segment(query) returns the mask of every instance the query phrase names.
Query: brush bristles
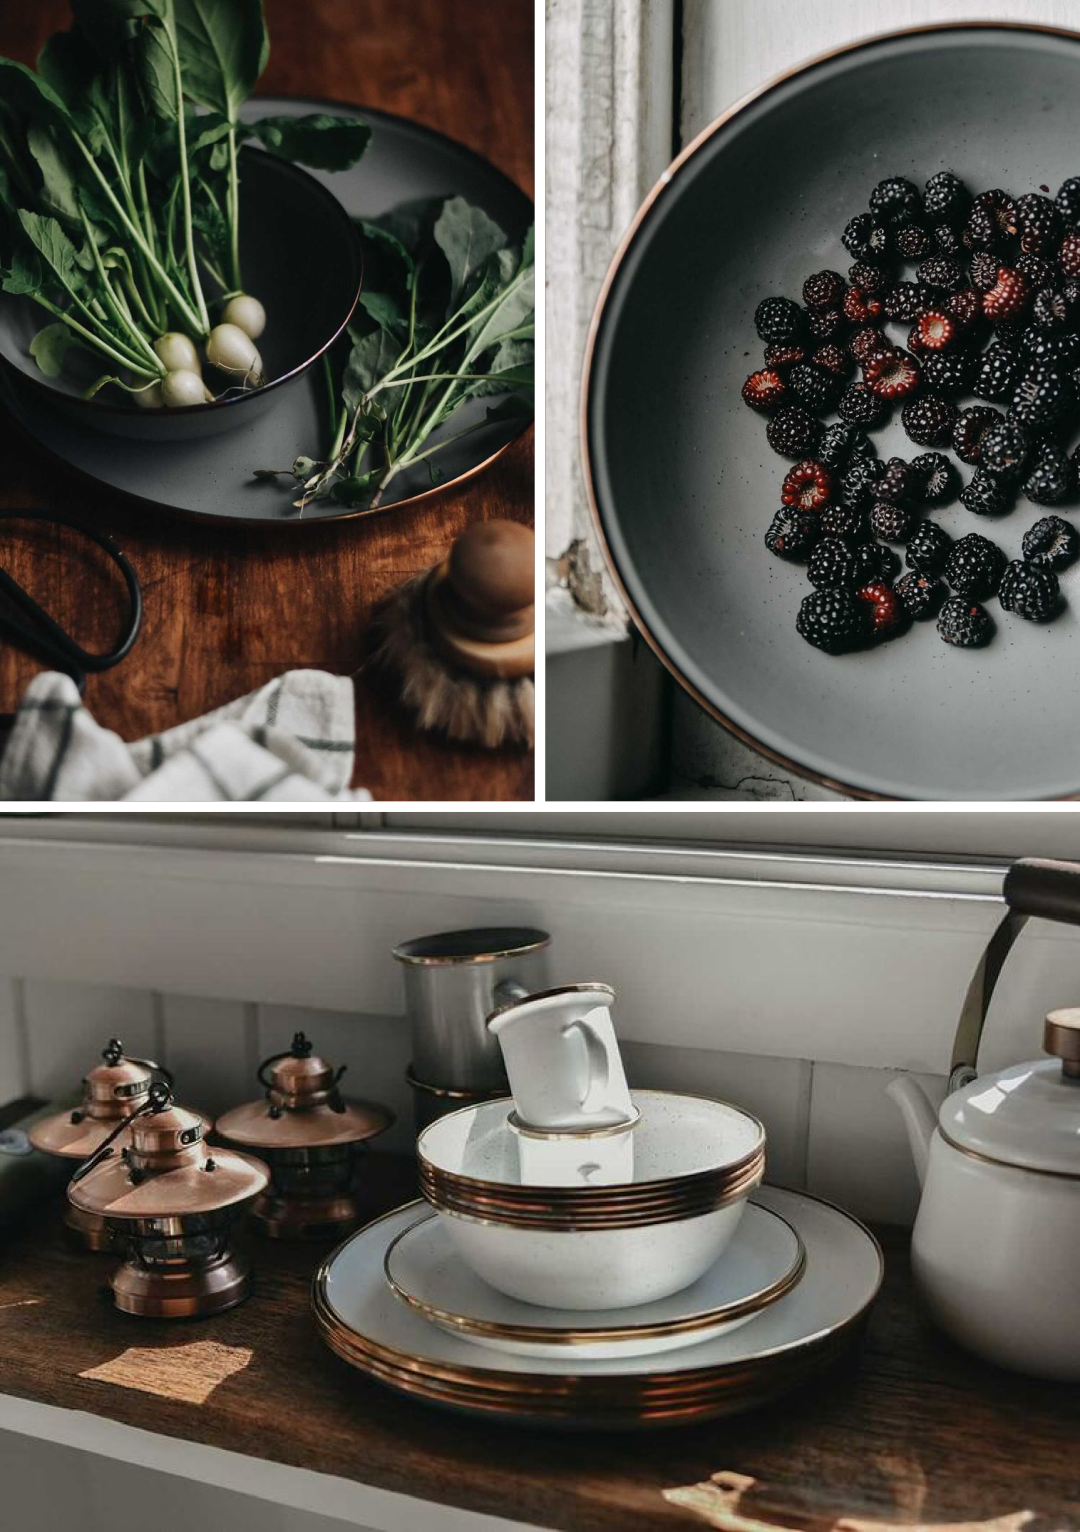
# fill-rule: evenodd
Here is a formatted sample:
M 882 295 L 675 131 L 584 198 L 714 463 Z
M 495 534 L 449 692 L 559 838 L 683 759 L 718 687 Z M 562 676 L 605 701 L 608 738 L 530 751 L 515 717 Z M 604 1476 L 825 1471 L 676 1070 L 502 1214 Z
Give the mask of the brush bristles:
M 425 731 L 442 731 L 452 740 L 474 742 L 490 749 L 508 745 L 534 746 L 534 683 L 531 676 L 508 681 L 482 678 L 450 667 L 428 642 L 424 630 L 419 591 L 426 577 L 422 575 L 407 582 L 380 608 L 377 619 L 379 642 L 375 654 L 376 662 L 398 673 L 403 703 L 415 713 L 418 726 Z

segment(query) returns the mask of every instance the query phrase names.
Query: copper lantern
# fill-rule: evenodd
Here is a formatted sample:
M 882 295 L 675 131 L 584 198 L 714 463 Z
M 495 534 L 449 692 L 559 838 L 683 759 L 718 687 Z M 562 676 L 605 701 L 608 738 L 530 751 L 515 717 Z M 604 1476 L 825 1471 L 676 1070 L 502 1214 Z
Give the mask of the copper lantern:
M 268 1185 L 267 1167 L 248 1155 L 207 1148 L 203 1118 L 173 1104 L 170 1088 L 155 1082 L 144 1105 L 76 1172 L 67 1194 L 75 1209 L 104 1219 L 114 1247 L 126 1257 L 110 1279 L 117 1307 L 128 1313 L 159 1318 L 207 1316 L 231 1307 L 243 1299 L 251 1289 L 248 1263 L 230 1247 L 231 1229 L 242 1209 Z
M 259 1067 L 258 1078 L 265 1088 L 265 1097 L 229 1111 L 218 1120 L 216 1131 L 221 1137 L 258 1153 L 270 1168 L 271 1187 L 257 1199 L 252 1213 L 266 1233 L 275 1238 L 329 1238 L 353 1228 L 362 1215 L 357 1190 L 359 1156 L 365 1141 L 389 1127 L 394 1115 L 380 1104 L 343 1099 L 338 1086 L 346 1066 L 335 1068 L 315 1053 L 304 1032 L 296 1032 L 289 1050 L 266 1059 Z
M 44 1153 L 81 1162 L 93 1154 L 121 1123 L 128 1121 L 147 1101 L 155 1077 L 171 1085 L 171 1073 L 153 1061 L 126 1056 L 121 1042 L 113 1037 L 102 1052 L 102 1063 L 91 1069 L 82 1081 L 83 1097 L 79 1107 L 44 1118 L 30 1129 L 28 1136 L 33 1146 Z M 93 1250 L 108 1250 L 112 1242 L 103 1219 L 68 1204 L 64 1221 L 73 1236 Z M 125 1145 L 125 1136 L 118 1136 L 118 1148 Z

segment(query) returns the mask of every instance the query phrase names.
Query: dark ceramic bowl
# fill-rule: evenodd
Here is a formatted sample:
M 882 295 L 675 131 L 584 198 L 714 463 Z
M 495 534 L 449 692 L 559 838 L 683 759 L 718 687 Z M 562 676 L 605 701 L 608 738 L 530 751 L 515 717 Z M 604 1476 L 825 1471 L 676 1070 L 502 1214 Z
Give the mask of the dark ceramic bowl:
M 959 24 L 879 38 L 816 61 L 760 90 L 716 122 L 681 156 L 641 210 L 609 274 L 594 323 L 585 381 L 585 446 L 597 520 L 614 571 L 639 628 L 681 683 L 725 727 L 789 768 L 861 796 L 985 800 L 1059 797 L 1080 793 L 1080 713 L 1071 684 L 1080 663 L 1080 566 L 1061 576 L 1066 610 L 1046 627 L 1030 624 L 990 603 L 998 634 L 987 649 L 956 651 L 939 640 L 933 621 L 871 651 L 833 658 L 810 647 L 794 631 L 799 600 L 810 590 L 804 569 L 771 556 L 762 544 L 788 464 L 767 448 L 764 419 L 740 402 L 740 385 L 762 356 L 752 319 L 757 302 L 769 293 L 799 297 L 804 276 L 820 268 L 848 269 L 839 233 L 882 177 L 897 173 L 922 182 L 950 167 L 976 191 L 1002 186 L 1017 196 L 1080 174 L 1080 36 L 1005 24 Z M 1011 515 L 988 524 L 956 505 L 934 515 L 952 535 L 980 530 L 1017 558 L 1023 533 L 1043 513 L 1021 497 Z M 874 435 L 881 455 L 916 456 L 895 412 L 892 424 Z M 1080 522 L 1077 505 L 1061 513 Z
M 360 243 L 350 217 L 332 193 L 302 169 L 262 151 L 246 148 L 241 152 L 241 263 L 246 287 L 262 301 L 267 311 L 267 328 L 257 343 L 269 381 L 261 388 L 231 395 L 220 401 L 178 409 L 145 409 L 127 402 L 119 389 L 106 388 L 89 400 L 79 397 L 86 386 L 111 367 L 107 360 L 88 350 L 69 351 L 62 374 L 53 380 L 44 376 L 29 353 L 30 341 L 50 317 L 29 299 L 5 297 L 0 304 L 0 362 L 19 390 L 31 389 L 78 423 L 106 433 L 143 441 L 186 442 L 219 434 L 273 407 L 288 384 L 293 383 L 327 350 L 346 325 L 358 301 L 362 276 Z M 211 388 L 220 387 L 209 367 L 205 372 Z

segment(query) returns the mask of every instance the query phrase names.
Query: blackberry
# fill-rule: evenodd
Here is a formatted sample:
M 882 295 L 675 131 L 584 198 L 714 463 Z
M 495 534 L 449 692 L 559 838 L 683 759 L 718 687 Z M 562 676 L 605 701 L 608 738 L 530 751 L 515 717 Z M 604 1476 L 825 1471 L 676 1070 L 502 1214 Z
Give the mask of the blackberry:
M 999 264 L 997 257 L 988 251 L 977 251 L 971 258 L 969 269 L 971 280 L 975 288 L 983 292 L 989 291 L 996 283 Z
M 970 392 L 979 360 L 977 353 L 961 349 L 953 349 L 945 351 L 925 353 L 921 360 L 924 384 L 931 391 L 949 396 Z
M 1032 290 L 1053 286 L 1059 277 L 1054 262 L 1043 256 L 1026 253 L 1020 255 L 1015 262 L 1015 269 L 1020 272 Z
M 840 496 L 842 502 L 856 510 L 863 510 L 870 504 L 880 470 L 876 459 L 857 457 L 851 460 L 841 479 Z
M 871 193 L 869 201 L 870 210 L 876 219 L 891 225 L 902 223 L 917 217 L 920 210 L 920 195 L 914 184 L 906 178 L 897 176 L 882 180 Z
M 838 412 L 843 420 L 850 424 L 863 427 L 871 427 L 882 422 L 887 412 L 887 404 L 864 383 L 855 383 L 850 385 L 841 396 L 838 406 Z
M 818 516 L 821 536 L 832 538 L 838 538 L 849 544 L 854 545 L 866 541 L 870 534 L 864 511 L 845 503 L 827 505 Z
M 909 400 L 903 407 L 901 418 L 904 429 L 910 440 L 919 445 L 936 446 L 949 442 L 957 416 L 957 408 L 952 402 L 938 395 L 923 393 L 916 398 Z
M 919 282 L 928 286 L 947 291 L 957 290 L 963 283 L 963 270 L 956 260 L 940 256 L 933 256 L 921 262 L 916 271 L 916 277 Z
M 917 497 L 926 503 L 936 505 L 946 503 L 954 497 L 958 488 L 958 477 L 949 459 L 941 452 L 930 452 L 916 457 L 910 464 L 914 480 L 914 490 Z
M 863 375 L 866 385 L 874 394 L 887 401 L 905 397 L 916 391 L 920 384 L 922 373 L 920 363 L 911 353 L 899 347 L 873 356 L 863 365 Z
M 1040 519 L 1025 533 L 1022 542 L 1023 557 L 1032 565 L 1044 565 L 1055 570 L 1064 568 L 1074 560 L 1080 550 L 1080 540 L 1074 527 L 1059 516 L 1051 515 Z
M 1062 241 L 1058 254 L 1058 263 L 1062 272 L 1068 277 L 1074 277 L 1080 276 L 1080 235 L 1075 231 L 1070 231 Z
M 823 270 L 809 276 L 803 284 L 802 293 L 803 301 L 809 309 L 829 309 L 838 307 L 843 299 L 846 285 L 840 273 L 832 270 Z
M 931 295 L 923 284 L 911 281 L 901 281 L 885 293 L 883 299 L 885 313 L 888 319 L 897 322 L 912 322 L 931 304 Z
M 973 390 L 977 397 L 998 402 L 1012 396 L 1020 375 L 1020 362 L 1015 353 L 999 343 L 991 345 L 983 355 L 975 381 Z
M 1060 188 L 1054 202 L 1067 226 L 1074 227 L 1080 224 L 1080 178 L 1070 178 L 1065 181 Z
M 852 580 L 857 588 L 872 582 L 881 580 L 891 584 L 900 572 L 901 566 L 899 557 L 893 549 L 882 543 L 873 541 L 861 544 L 853 550 L 853 571 Z
M 790 299 L 783 297 L 771 297 L 760 301 L 755 312 L 754 322 L 757 333 L 762 340 L 771 344 L 790 344 L 798 341 L 805 329 L 805 316 L 802 309 Z
M 811 512 L 793 506 L 783 508 L 776 512 L 764 538 L 766 547 L 777 556 L 789 561 L 800 561 L 806 558 L 818 539 L 820 529 L 818 517 Z
M 764 360 L 766 368 L 785 371 L 795 364 L 802 362 L 806 359 L 806 354 L 803 346 L 794 344 L 784 345 L 766 345 L 764 352 Z
M 914 620 L 924 620 L 934 616 L 939 609 L 947 591 L 944 584 L 938 579 L 911 569 L 895 584 L 895 591 L 907 616 Z
M 1007 481 L 1019 478 L 1030 456 L 1033 443 L 1030 433 L 1023 427 L 1011 420 L 995 422 L 983 435 L 980 446 L 980 459 L 983 470 L 995 477 Z
M 870 615 L 872 636 L 879 639 L 886 637 L 904 624 L 906 617 L 906 612 L 890 584 L 882 580 L 875 580 L 856 587 L 857 598 L 866 605 Z
M 848 279 L 851 285 L 872 296 L 878 297 L 884 294 L 889 287 L 891 280 L 889 272 L 883 267 L 867 261 L 857 261 L 848 269 Z
M 796 621 L 797 630 L 807 642 L 829 654 L 840 654 L 857 648 L 869 639 L 871 632 L 870 615 L 865 604 L 859 600 L 850 586 L 813 591 L 802 601 Z
M 851 583 L 854 570 L 854 556 L 849 546 L 842 539 L 826 537 L 813 548 L 807 566 L 807 574 L 811 584 L 818 589 L 828 589 Z
M 885 501 L 878 501 L 871 508 L 869 515 L 869 523 L 874 535 L 885 542 L 906 543 L 915 529 L 915 518 L 910 511 L 901 506 Z
M 1000 412 L 988 406 L 970 406 L 961 411 L 954 428 L 952 442 L 954 450 L 962 462 L 971 465 L 979 464 L 982 438 L 990 427 L 1002 421 L 1003 417 Z
M 853 324 L 862 326 L 880 318 L 884 310 L 881 299 L 857 287 L 850 287 L 845 294 L 842 305 L 843 315 Z
M 834 343 L 828 343 L 814 350 L 811 360 L 814 365 L 833 377 L 841 378 L 852 372 L 853 360 L 845 349 Z
M 957 324 L 950 315 L 939 310 L 930 309 L 925 311 L 916 322 L 909 339 L 909 344 L 913 350 L 928 351 L 937 351 L 947 348 L 955 341 L 957 330 Z
M 990 475 L 980 468 L 975 473 L 970 481 L 960 492 L 960 502 L 973 514 L 984 516 L 1002 516 L 1012 509 L 1014 493 L 1011 487 Z
M 1075 396 L 1071 383 L 1064 373 L 1050 363 L 1030 366 L 1022 377 L 1014 393 L 1008 417 L 1023 425 L 1036 428 L 1048 426 L 1058 419 Z
M 1024 358 L 1028 364 L 1049 365 L 1068 371 L 1080 362 L 1080 336 L 1073 332 L 1051 333 L 1034 325 L 1024 331 L 1021 341 L 1021 350 Z
M 1016 232 L 1015 206 L 1007 193 L 999 189 L 992 189 L 979 195 L 972 203 L 965 231 L 965 242 L 973 249 L 998 249 Z
M 963 182 L 951 171 L 946 170 L 934 174 L 925 184 L 923 201 L 927 214 L 932 222 L 957 227 L 964 222 L 971 204 L 971 196 Z
M 1058 505 L 1069 497 L 1074 487 L 1074 474 L 1068 456 L 1060 446 L 1052 440 L 1044 439 L 1036 448 L 1027 474 L 1022 485 L 1022 492 L 1028 500 L 1039 505 Z
M 1007 565 L 1000 582 L 999 599 L 1003 609 L 1014 613 L 1029 621 L 1046 622 L 1053 617 L 1060 604 L 1060 588 L 1057 576 L 1052 568 L 1045 564 L 1034 564 L 1021 560 L 1014 560 Z
M 905 223 L 896 230 L 894 244 L 896 251 L 907 260 L 914 261 L 923 260 L 935 250 L 935 241 L 925 228 L 915 223 Z
M 947 224 L 940 224 L 933 227 L 932 232 L 933 243 L 938 253 L 949 258 L 955 258 L 961 255 L 964 249 L 960 236 L 954 228 Z
M 987 317 L 996 322 L 1018 315 L 1026 306 L 1030 291 L 1026 278 L 1016 269 L 1003 265 L 999 267 L 995 283 L 983 296 L 983 310 Z
M 825 413 L 833 407 L 838 396 L 840 380 L 836 376 L 808 363 L 801 363 L 791 368 L 788 380 L 788 387 L 801 405 L 816 413 Z
M 946 297 L 944 306 L 946 311 L 954 320 L 959 330 L 969 338 L 981 325 L 984 318 L 980 293 L 974 287 L 963 287 Z
M 783 403 L 787 391 L 784 379 L 775 369 L 763 369 L 751 374 L 744 382 L 741 392 L 742 399 L 748 406 L 760 413 L 770 413 Z
M 995 594 L 1005 566 L 1005 556 L 994 543 L 977 533 L 970 533 L 955 542 L 949 552 L 944 571 L 946 581 L 959 596 L 982 599 Z
M 890 349 L 890 341 L 881 330 L 871 326 L 858 329 L 847 345 L 853 360 L 862 365 L 874 355 Z
M 813 459 L 803 459 L 787 472 L 783 481 L 781 497 L 783 506 L 793 506 L 812 512 L 819 511 L 834 499 L 834 487 L 831 475 L 821 462 Z
M 1064 330 L 1071 320 L 1071 308 L 1063 293 L 1046 286 L 1036 292 L 1032 304 L 1031 315 L 1034 325 L 1043 330 L 1050 332 L 1059 332 Z
M 943 572 L 952 542 L 948 533 L 936 523 L 929 520 L 921 522 L 908 542 L 905 555 L 907 563 L 911 570 L 927 576 L 938 576 Z
M 766 437 L 771 448 L 781 456 L 796 460 L 809 456 L 822 433 L 821 422 L 799 405 L 787 405 L 771 417 L 766 430 Z
M 839 422 L 826 427 L 817 454 L 818 460 L 834 473 L 844 469 L 853 456 L 873 456 L 875 450 L 869 436 L 853 427 Z
M 813 310 L 807 317 L 807 329 L 814 340 L 821 343 L 833 341 L 845 334 L 849 326 L 841 310 L 835 309 Z
M 944 641 L 956 647 L 982 647 L 989 643 L 993 635 L 993 622 L 986 610 L 977 602 L 960 596 L 952 596 L 944 603 L 937 625 L 937 631 Z
M 898 457 L 893 457 L 885 463 L 874 488 L 875 498 L 894 504 L 902 504 L 911 497 L 916 485 L 916 477 L 909 463 Z
M 1053 201 L 1037 193 L 1028 193 L 1017 199 L 1014 209 L 1016 226 L 1022 252 L 1038 254 L 1056 244 L 1062 233 L 1062 218 Z
M 875 221 L 870 213 L 862 213 L 857 215 L 848 222 L 841 237 L 842 244 L 855 261 L 866 260 L 871 252 L 870 239 L 871 233 L 875 226 Z

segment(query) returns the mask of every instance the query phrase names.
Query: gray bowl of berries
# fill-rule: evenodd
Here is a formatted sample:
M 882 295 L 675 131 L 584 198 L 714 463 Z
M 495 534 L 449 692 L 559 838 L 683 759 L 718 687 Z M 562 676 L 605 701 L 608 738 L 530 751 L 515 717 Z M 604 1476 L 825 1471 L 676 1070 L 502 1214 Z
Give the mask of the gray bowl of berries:
M 587 364 L 585 445 L 595 514 L 612 566 L 640 628 L 681 682 L 723 724 L 786 767 L 858 796 L 1018 800 L 1080 793 L 1080 711 L 1063 707 L 1061 678 L 1078 665 L 1080 474 L 1080 36 L 1041 28 L 958 24 L 887 36 L 826 56 L 763 88 L 691 145 L 646 203 L 617 258 L 598 311 Z

